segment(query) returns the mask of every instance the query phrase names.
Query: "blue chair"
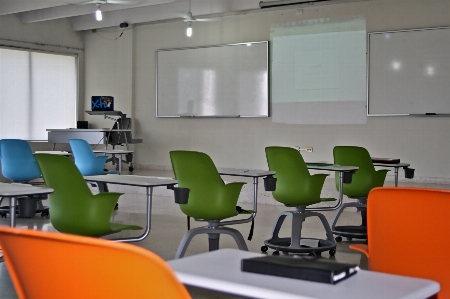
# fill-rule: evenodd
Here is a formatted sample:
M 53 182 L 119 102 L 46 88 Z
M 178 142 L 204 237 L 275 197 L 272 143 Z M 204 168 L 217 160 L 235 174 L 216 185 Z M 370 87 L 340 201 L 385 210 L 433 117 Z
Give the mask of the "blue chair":
M 2 139 L 0 142 L 0 154 L 2 175 L 6 178 L 14 182 L 21 183 L 26 183 L 34 179 L 41 178 L 42 176 L 37 163 L 34 157 L 30 146 L 27 141 L 18 139 Z M 39 208 L 36 210 L 42 213 L 42 216 L 48 215 L 48 207 L 42 206 L 42 202 L 39 200 L 38 204 Z M 35 213 L 33 207 L 27 215 L 21 214 L 25 217 L 32 217 Z M 6 217 L 6 213 L 10 210 L 2 210 L 0 215 Z M 30 201 L 35 203 L 35 200 Z M 21 215 L 20 210 L 18 215 Z
M 23 183 L 41 177 L 41 173 L 34 157 L 30 146 L 27 141 L 16 139 L 2 139 L 0 142 L 0 149 L 1 169 L 4 177 L 14 182 L 21 182 Z
M 118 173 L 113 171 L 105 171 L 104 166 L 108 157 L 106 156 L 96 156 L 87 141 L 82 139 L 69 139 L 69 143 L 75 160 L 76 165 L 82 174 L 84 176 L 88 176 L 109 174 L 113 174 Z

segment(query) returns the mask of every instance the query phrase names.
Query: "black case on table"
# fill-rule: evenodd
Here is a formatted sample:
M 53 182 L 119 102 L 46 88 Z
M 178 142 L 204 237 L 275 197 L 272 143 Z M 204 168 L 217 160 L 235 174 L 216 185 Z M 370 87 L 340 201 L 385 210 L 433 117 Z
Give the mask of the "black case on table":
M 335 284 L 357 273 L 359 269 L 357 265 L 340 263 L 315 257 L 295 257 L 266 256 L 254 258 L 243 259 L 241 263 L 241 270 L 245 272 L 249 272 L 304 280 L 327 283 L 331 284 Z

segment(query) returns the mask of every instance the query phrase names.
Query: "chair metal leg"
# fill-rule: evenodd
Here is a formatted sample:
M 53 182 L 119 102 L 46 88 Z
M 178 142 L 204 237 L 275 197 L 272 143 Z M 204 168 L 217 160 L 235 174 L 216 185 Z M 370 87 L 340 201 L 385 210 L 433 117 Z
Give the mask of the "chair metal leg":
M 208 234 L 209 241 L 209 247 L 210 251 L 215 250 L 219 248 L 219 234 L 227 234 L 233 237 L 239 249 L 242 250 L 248 251 L 248 249 L 244 239 L 241 234 L 238 230 L 226 227 L 211 228 L 209 227 L 199 227 L 190 230 L 186 232 L 181 241 L 175 256 L 175 259 L 182 258 L 184 255 L 193 237 L 199 234 Z M 217 238 L 214 236 L 217 235 Z
M 334 241 L 332 232 L 325 216 L 317 212 L 305 211 L 303 207 L 299 207 L 298 211 L 285 211 L 280 214 L 274 227 L 271 239 L 264 241 L 265 245 L 278 251 L 302 253 L 326 251 L 330 250 L 335 250 L 336 244 Z M 322 224 L 325 229 L 327 238 L 326 240 L 310 238 L 302 238 L 301 232 L 303 223 L 308 217 L 319 217 Z M 287 215 L 288 216 L 292 217 L 291 230 L 291 236 L 287 238 L 278 236 L 281 227 Z M 317 246 L 307 245 L 310 241 L 317 242 Z
M 334 234 L 337 235 L 336 240 L 340 241 L 342 238 L 341 236 L 347 237 L 350 241 L 353 238 L 367 238 L 367 231 L 366 208 L 366 199 L 358 199 L 358 202 L 348 203 L 342 205 L 335 215 L 332 222 L 331 229 Z M 356 225 L 336 226 L 337 222 L 341 215 L 344 210 L 350 207 L 356 207 L 361 214 L 362 224 L 358 226 Z
M 215 234 L 209 233 L 208 233 L 209 251 L 219 250 L 219 246 L 220 234 L 214 233 Z

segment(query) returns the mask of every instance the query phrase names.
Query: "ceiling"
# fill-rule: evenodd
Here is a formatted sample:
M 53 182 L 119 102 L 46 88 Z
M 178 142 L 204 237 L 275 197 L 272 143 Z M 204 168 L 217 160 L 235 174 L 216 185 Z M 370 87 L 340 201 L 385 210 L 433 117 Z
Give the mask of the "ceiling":
M 264 10 L 285 9 L 287 4 L 290 9 L 294 6 L 299 8 L 335 4 L 374 0 L 252 0 L 0 0 L 0 16 L 4 15 L 17 14 L 22 22 L 26 24 L 64 18 L 70 18 L 73 30 L 78 31 L 114 27 L 118 28 L 119 24 L 125 22 L 131 25 L 175 21 L 187 21 L 189 10 L 195 20 L 220 18 L 224 16 L 228 16 L 261 12 L 260 2 L 266 5 L 280 7 L 264 8 Z M 103 15 L 102 21 L 97 21 L 95 15 L 98 5 Z
M 125 22 L 132 24 L 158 22 L 170 20 L 182 20 L 187 17 L 190 5 L 188 0 L 68 0 L 0 0 L 0 15 L 18 14 L 20 20 L 24 23 L 31 23 L 64 18 L 70 18 L 72 23 L 73 30 L 77 31 L 119 26 L 120 23 Z M 194 18 L 198 17 L 232 15 L 245 13 L 250 10 L 260 9 L 259 4 L 260 0 L 192 0 L 191 9 Z M 95 12 L 98 6 L 94 3 L 107 3 L 99 5 L 103 15 L 103 21 L 96 21 L 95 16 Z M 113 4 L 113 2 L 119 3 L 121 4 Z

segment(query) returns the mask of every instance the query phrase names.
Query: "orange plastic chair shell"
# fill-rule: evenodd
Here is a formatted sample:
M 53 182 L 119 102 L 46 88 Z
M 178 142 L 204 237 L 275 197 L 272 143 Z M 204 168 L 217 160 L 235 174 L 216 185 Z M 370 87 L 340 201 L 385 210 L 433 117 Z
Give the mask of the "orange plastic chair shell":
M 369 194 L 367 208 L 368 232 L 368 245 L 357 244 L 349 247 L 362 252 L 368 256 L 370 270 L 433 280 L 439 282 L 441 289 L 436 298 L 443 299 L 450 299 L 450 256 L 447 252 L 450 248 L 450 231 L 448 226 L 450 206 L 450 190 L 390 187 L 374 188 Z
M 154 299 L 179 298 L 191 298 L 186 289 L 176 277 L 174 272 L 160 257 L 153 253 L 137 246 L 86 237 L 5 227 L 0 227 L 0 243 L 2 247 L 6 264 L 18 296 L 22 299 L 49 298 L 47 299 L 96 298 L 120 299 L 127 298 L 150 298 Z

